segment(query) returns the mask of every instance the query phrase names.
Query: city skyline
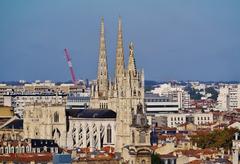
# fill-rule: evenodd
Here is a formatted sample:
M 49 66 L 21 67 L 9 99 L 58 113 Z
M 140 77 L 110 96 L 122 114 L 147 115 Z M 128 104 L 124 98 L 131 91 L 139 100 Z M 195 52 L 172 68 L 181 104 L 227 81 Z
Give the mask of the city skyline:
M 170 80 L 190 80 L 217 81 L 240 80 L 239 68 L 240 54 L 240 28 L 239 10 L 240 2 L 236 1 L 204 1 L 198 2 L 194 1 L 176 2 L 158 1 L 141 2 L 135 1 L 129 2 L 125 1 L 121 2 L 86 2 L 72 1 L 67 3 L 66 1 L 40 1 L 36 2 L 28 1 L 1 1 L 0 6 L 1 20 L 0 33 L 2 36 L 0 39 L 1 58 L 0 81 L 23 80 L 43 80 L 66 81 L 70 79 L 70 75 L 64 55 L 63 48 L 69 48 L 73 65 L 77 78 L 84 79 L 95 79 L 97 74 L 96 70 L 99 46 L 100 26 L 100 18 L 104 17 L 106 32 L 105 32 L 108 61 L 110 73 L 110 78 L 114 76 L 115 59 L 117 40 L 117 20 L 120 15 L 123 21 L 123 30 L 125 63 L 127 61 L 129 52 L 128 45 L 131 40 L 134 43 L 136 60 L 139 68 L 144 68 L 146 79 L 159 81 Z

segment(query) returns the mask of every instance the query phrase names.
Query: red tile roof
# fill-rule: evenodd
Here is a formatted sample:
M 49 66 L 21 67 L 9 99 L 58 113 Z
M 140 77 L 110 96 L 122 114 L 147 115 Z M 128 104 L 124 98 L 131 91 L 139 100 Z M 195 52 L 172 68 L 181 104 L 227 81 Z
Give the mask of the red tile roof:
M 108 153 L 114 153 L 115 151 L 114 147 L 108 146 L 106 146 L 102 148 L 102 150 Z
M 0 155 L 0 161 L 7 161 L 24 162 L 29 162 L 33 161 L 38 162 L 47 162 L 52 161 L 52 157 L 53 157 L 51 153 L 37 153 L 39 154 L 31 153 L 18 153 L 20 154 L 14 153 L 15 154 L 11 153 L 10 154 L 6 154 Z

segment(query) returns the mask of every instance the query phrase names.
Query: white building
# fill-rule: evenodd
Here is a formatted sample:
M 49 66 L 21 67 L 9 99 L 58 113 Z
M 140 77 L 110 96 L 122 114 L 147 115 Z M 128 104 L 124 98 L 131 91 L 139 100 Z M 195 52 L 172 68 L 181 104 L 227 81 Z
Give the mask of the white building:
M 4 106 L 8 106 L 13 107 L 14 111 L 14 113 L 19 115 L 21 117 L 23 116 L 23 112 L 26 106 L 42 103 L 46 103 L 50 105 L 57 104 L 65 104 L 66 102 L 67 95 L 63 94 L 11 94 L 7 95 L 4 95 Z
M 90 92 L 89 88 L 86 88 L 85 92 L 81 92 L 76 94 L 77 93 L 69 93 L 67 97 L 66 108 L 67 109 L 85 109 L 89 107 L 90 103 Z
M 8 86 L 7 84 L 0 84 L 0 106 L 3 106 L 4 104 L 4 95 L 12 91 L 12 86 Z
M 193 88 L 197 90 L 202 90 L 203 91 L 203 95 L 204 95 L 206 87 L 206 84 L 205 84 L 198 82 L 190 82 L 192 86 L 192 88 Z
M 225 84 L 220 86 L 219 93 L 217 101 L 218 102 L 217 109 L 223 111 L 231 110 L 236 108 L 240 108 L 240 84 Z
M 158 123 L 159 126 L 176 127 L 179 125 L 187 123 L 193 123 L 196 125 L 200 125 L 209 123 L 213 123 L 213 114 L 211 113 L 194 113 L 188 114 L 190 113 L 171 113 L 167 114 L 161 114 L 157 116 L 153 119 L 153 123 Z
M 190 96 L 185 90 L 184 92 L 183 86 L 171 85 L 170 83 L 168 84 L 162 84 L 158 86 L 160 87 L 154 88 L 151 92 L 160 96 L 164 96 L 171 97 L 172 99 L 172 101 L 178 102 L 178 104 L 179 108 L 183 109 L 187 109 L 190 108 Z
M 89 107 L 90 100 L 90 96 L 68 96 L 67 99 L 66 105 L 66 109 L 85 109 Z
M 144 99 L 146 107 L 146 113 L 148 114 L 152 114 L 154 115 L 160 113 L 167 113 L 172 112 L 177 113 L 179 111 L 180 107 L 179 103 L 177 101 L 173 101 L 172 98 L 170 98 L 166 96 L 160 96 L 156 94 L 145 94 L 145 98 Z

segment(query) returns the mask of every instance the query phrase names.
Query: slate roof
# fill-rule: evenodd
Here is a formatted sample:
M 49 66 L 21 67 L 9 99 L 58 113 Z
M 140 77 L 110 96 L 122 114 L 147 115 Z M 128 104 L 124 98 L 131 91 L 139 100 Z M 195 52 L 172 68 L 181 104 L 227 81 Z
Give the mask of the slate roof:
M 32 148 L 39 147 L 45 147 L 43 146 L 50 147 L 58 147 L 57 143 L 54 142 L 54 140 L 44 139 L 31 139 L 31 142 Z
M 16 119 L 12 121 L 3 127 L 3 129 L 23 129 L 23 119 Z
M 66 110 L 67 117 L 68 116 L 79 118 L 116 118 L 116 112 L 113 111 L 108 109 L 68 109 L 70 110 Z

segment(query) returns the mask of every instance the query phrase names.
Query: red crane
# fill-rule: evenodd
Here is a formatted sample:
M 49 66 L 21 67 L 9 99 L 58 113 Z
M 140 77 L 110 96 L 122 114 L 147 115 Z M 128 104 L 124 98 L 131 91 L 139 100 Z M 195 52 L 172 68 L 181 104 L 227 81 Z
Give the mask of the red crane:
M 70 70 L 72 81 L 76 86 L 77 84 L 77 83 L 74 71 L 73 69 L 71 60 L 70 55 L 66 47 L 64 50 L 67 62 Z

